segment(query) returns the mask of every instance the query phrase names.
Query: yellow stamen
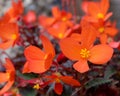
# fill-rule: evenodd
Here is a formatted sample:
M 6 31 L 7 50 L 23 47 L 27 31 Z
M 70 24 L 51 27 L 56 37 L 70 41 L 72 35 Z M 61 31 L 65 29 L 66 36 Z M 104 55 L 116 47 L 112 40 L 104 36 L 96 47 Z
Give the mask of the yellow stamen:
M 90 51 L 85 48 L 80 50 L 80 54 L 82 58 L 88 58 L 90 55 Z
M 60 39 L 63 38 L 63 34 L 61 33 L 59 33 L 58 36 Z
M 105 16 L 101 13 L 98 13 L 97 16 L 99 19 L 103 19 L 104 17 Z
M 7 75 L 7 79 L 10 79 L 10 73 L 6 73 Z
M 55 75 L 60 76 L 62 75 L 58 72 L 56 72 Z
M 10 37 L 14 40 L 17 38 L 16 34 L 12 34 L 12 37 Z
M 68 18 L 64 17 L 63 16 L 62 21 L 66 21 L 67 19 Z
M 104 27 L 101 27 L 97 30 L 101 33 L 105 32 L 104 31 Z
M 39 84 L 35 84 L 33 87 L 33 88 L 39 90 L 37 89 L 41 89 L 40 88 Z
M 44 59 L 47 59 L 48 55 L 47 53 L 44 57 Z
M 55 81 L 56 83 L 60 83 L 60 79 L 58 78 L 56 78 Z

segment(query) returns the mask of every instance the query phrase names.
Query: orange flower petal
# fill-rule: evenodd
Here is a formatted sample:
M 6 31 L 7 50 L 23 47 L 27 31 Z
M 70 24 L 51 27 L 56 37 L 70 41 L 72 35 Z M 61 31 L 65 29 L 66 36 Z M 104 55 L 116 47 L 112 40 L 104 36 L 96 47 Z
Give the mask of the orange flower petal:
M 40 49 L 34 46 L 31 45 L 27 47 L 24 52 L 25 55 L 28 60 L 43 60 L 45 56 L 45 53 Z
M 63 87 L 61 83 L 55 83 L 54 89 L 55 93 L 58 93 L 56 94 L 61 95 L 63 91 Z
M 106 26 L 105 31 L 109 36 L 115 36 L 118 32 L 118 30 L 114 27 L 107 27 Z
M 81 42 L 81 35 L 77 33 L 72 33 L 74 34 L 71 34 L 70 38 L 72 38 L 77 41 L 80 42 Z
M 4 73 L 0 72 L 0 83 L 1 83 L 5 82 L 9 80 L 8 75 L 8 73 Z
M 105 16 L 104 21 L 105 21 L 110 18 L 113 14 L 114 13 L 110 12 Z
M 29 62 L 26 62 L 23 68 L 22 73 L 29 73 L 30 72 L 29 69 L 29 64 L 28 66 Z
M 101 7 L 100 8 L 102 13 L 105 14 L 106 14 L 109 8 L 109 0 L 101 0 L 100 5 Z
M 72 78 L 74 77 L 70 76 L 61 76 L 59 77 L 60 79 L 61 80 L 65 83 L 72 86 L 80 86 L 80 83 L 76 80 Z
M 60 47 L 64 55 L 72 60 L 77 60 L 81 59 L 80 55 L 80 51 L 81 47 L 79 43 L 80 42 L 78 42 L 75 40 L 71 38 L 65 38 L 61 40 L 59 44 L 60 44 Z
M 97 45 L 93 47 L 90 51 L 91 56 L 90 57 L 88 60 L 93 63 L 96 64 L 104 64 L 108 62 L 111 58 L 113 54 L 113 49 L 109 46 L 105 44 L 99 44 L 101 45 Z
M 20 15 L 23 13 L 23 9 L 22 0 L 18 0 L 18 3 L 14 2 L 14 0 L 12 0 L 12 6 L 5 15 L 9 16 L 10 17 L 9 22 L 14 22 L 18 17 Z
M 40 25 L 42 25 L 44 27 L 48 27 L 52 25 L 55 21 L 55 18 L 44 16 L 39 16 L 39 21 Z
M 48 54 L 46 59 L 45 62 L 45 69 L 48 70 L 51 66 L 53 59 L 53 55 L 52 54 Z
M 0 90 L 0 95 L 2 96 L 2 94 L 9 90 L 13 84 L 15 82 L 13 81 L 8 81 L 6 85 Z
M 81 60 L 83 59 L 80 60 L 73 65 L 73 68 L 79 72 L 82 73 L 89 71 L 89 67 L 87 61 L 88 60 Z
M 50 27 L 48 28 L 48 32 L 55 37 L 60 39 L 64 38 L 66 34 L 66 30 L 67 28 L 65 23 L 62 23 L 58 24 L 58 23 L 52 27 Z M 59 29 L 59 30 L 58 31 L 58 29 Z
M 46 69 L 45 68 L 45 61 L 43 60 L 34 60 L 30 62 L 26 62 L 23 69 L 23 73 L 31 73 L 29 72 L 38 73 L 42 73 L 48 70 Z
M 15 72 L 15 69 L 11 61 L 9 60 L 11 59 L 6 58 L 5 61 L 6 59 L 6 63 L 4 65 L 7 70 L 14 70 Z
M 13 38 L 14 40 L 13 35 L 16 35 L 17 38 L 19 34 L 18 33 L 18 25 L 15 23 L 6 23 L 8 24 L 4 24 L 0 26 L 0 30 L 1 28 L 0 33 L 0 38 L 2 38 L 2 40 L 11 40 L 12 39 L 13 41 Z M 16 38 L 15 37 L 15 39 L 16 39 Z
M 107 42 L 107 38 L 108 38 L 107 34 L 101 34 L 100 37 L 100 41 L 102 44 L 106 44 Z
M 14 40 L 8 40 L 10 41 L 0 43 L 0 49 L 6 50 L 8 48 L 14 44 Z
M 56 6 L 52 8 L 52 12 L 53 16 L 57 19 L 60 18 L 61 14 L 59 8 Z
M 48 38 L 46 37 L 42 35 L 41 34 L 40 38 L 42 41 L 43 46 L 46 53 L 48 54 L 52 54 L 52 57 L 56 56 L 55 55 L 55 51 L 53 46 L 49 40 L 50 39 L 46 39 Z
M 82 21 L 81 22 L 82 29 L 81 36 L 81 41 L 82 47 L 83 45 L 86 49 L 87 48 L 91 47 L 91 44 L 92 46 L 96 38 L 97 32 L 95 28 L 87 22 L 84 20 Z M 87 38 L 87 39 L 86 40 L 86 38 Z
M 100 7 L 99 9 L 98 3 L 92 2 L 90 4 L 89 2 L 88 9 L 88 15 L 90 15 L 94 18 L 97 18 L 97 15 L 100 11 Z M 93 10 L 94 10 L 94 11 L 93 12 Z

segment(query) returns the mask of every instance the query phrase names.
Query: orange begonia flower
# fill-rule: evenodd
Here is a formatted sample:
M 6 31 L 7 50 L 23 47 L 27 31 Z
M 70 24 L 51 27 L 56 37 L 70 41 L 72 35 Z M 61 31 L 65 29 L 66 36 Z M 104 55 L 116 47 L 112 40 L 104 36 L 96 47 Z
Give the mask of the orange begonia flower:
M 12 0 L 12 6 L 1 19 L 2 21 L 7 22 L 14 22 L 18 19 L 19 15 L 23 13 L 23 9 L 22 0 L 18 0 L 18 3 L 14 2 L 14 0 Z
M 87 14 L 84 18 L 88 20 L 89 21 L 96 22 L 100 20 L 106 21 L 112 14 L 112 12 L 108 13 L 107 12 L 109 8 L 109 0 L 101 0 L 101 2 L 85 2 L 90 4 L 85 4 L 87 7 L 87 11 L 86 8 L 84 8 L 87 13 Z
M 107 39 L 108 35 L 109 37 L 113 37 L 118 33 L 118 29 L 114 26 L 116 26 L 116 23 L 113 23 L 113 24 L 110 22 L 98 22 L 100 23 L 95 23 L 92 25 L 96 28 L 99 39 L 100 37 L 100 42 L 103 44 L 107 43 L 108 39 L 107 41 L 108 37 Z
M 74 24 L 69 20 L 72 18 L 72 14 L 68 12 L 67 12 L 64 10 L 60 11 L 58 7 L 56 6 L 52 8 L 52 13 L 53 17 L 40 16 L 39 19 L 40 24 L 45 27 L 47 27 L 51 26 L 56 23 L 59 22 L 64 22 L 67 26 L 71 26 Z
M 6 70 L 5 74 L 4 72 L 0 72 L 0 83 L 4 83 L 7 82 L 3 88 L 1 89 L 0 90 L 0 96 L 7 91 L 8 91 L 13 84 L 15 79 L 15 71 L 14 67 L 12 63 L 9 59 L 6 59 L 6 63 L 4 65 L 6 69 Z
M 56 24 L 55 24 L 51 27 L 50 27 L 47 29 L 50 34 L 59 39 L 61 39 L 67 37 L 69 34 L 69 32 L 67 32 L 67 26 L 66 28 L 65 23 L 58 23 Z
M 27 61 L 24 66 L 23 71 L 23 73 L 31 73 L 29 72 L 38 73 L 42 73 L 48 70 L 50 67 L 52 63 L 53 57 L 54 59 L 55 53 L 54 48 L 50 41 L 44 36 L 43 35 L 39 37 L 41 38 L 43 44 L 44 50 L 44 52 L 38 48 L 34 46 L 31 45 L 25 49 L 24 53 L 27 60 Z
M 72 78 L 74 77 L 70 76 L 63 76 L 59 73 L 58 72 L 54 73 L 50 76 L 45 76 L 47 77 L 45 78 L 50 80 L 50 83 L 55 83 L 54 88 L 55 93 L 58 93 L 56 94 L 61 95 L 63 91 L 63 87 L 62 82 L 63 82 L 69 85 L 74 86 L 80 86 L 80 83 L 76 80 Z
M 8 23 L 4 24 L 0 24 L 0 39 L 1 37 L 0 47 L 1 49 L 5 49 L 9 48 L 9 47 L 14 45 L 15 44 L 19 37 L 19 35 L 18 31 L 19 33 L 18 29 L 18 25 L 15 23 Z
M 109 46 L 105 44 L 101 44 L 93 46 L 93 44 L 96 38 L 96 31 L 93 27 L 88 24 L 84 24 L 83 22 L 82 26 L 81 41 L 81 42 L 72 38 L 68 37 L 70 38 L 65 38 L 60 41 L 60 47 L 65 56 L 71 59 L 71 60 L 75 60 L 79 61 L 77 62 L 73 65 L 74 69 L 82 73 L 83 73 L 89 70 L 89 67 L 87 61 L 89 61 L 93 63 L 94 64 L 104 64 L 110 60 L 112 56 L 113 52 L 113 49 Z

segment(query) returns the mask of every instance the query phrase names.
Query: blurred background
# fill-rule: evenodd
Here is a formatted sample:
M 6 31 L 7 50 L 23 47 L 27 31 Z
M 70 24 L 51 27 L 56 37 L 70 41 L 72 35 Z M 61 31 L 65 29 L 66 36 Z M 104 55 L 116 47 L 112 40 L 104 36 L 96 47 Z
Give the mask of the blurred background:
M 76 7 L 77 11 L 77 15 L 81 16 L 83 13 L 81 10 L 81 6 L 80 6 L 82 1 L 84 0 L 81 0 L 22 0 L 24 5 L 25 11 L 26 12 L 29 10 L 33 10 L 38 14 L 45 14 L 49 15 L 51 13 L 50 11 L 52 7 L 53 6 L 57 5 L 61 8 L 62 6 L 66 6 L 66 7 L 68 6 L 71 11 L 74 12 L 73 3 L 72 5 L 73 1 L 75 1 L 75 4 L 74 4 Z M 116 20 L 117 21 L 117 25 L 119 28 L 120 18 L 120 0 L 110 0 L 110 11 L 111 11 L 113 12 L 113 16 L 111 18 L 112 20 Z M 0 15 L 1 15 L 6 11 L 7 11 L 10 6 L 11 6 L 11 1 L 13 0 L 0 0 Z M 63 5 L 62 2 L 63 1 L 66 5 Z M 67 3 L 69 1 L 68 5 Z

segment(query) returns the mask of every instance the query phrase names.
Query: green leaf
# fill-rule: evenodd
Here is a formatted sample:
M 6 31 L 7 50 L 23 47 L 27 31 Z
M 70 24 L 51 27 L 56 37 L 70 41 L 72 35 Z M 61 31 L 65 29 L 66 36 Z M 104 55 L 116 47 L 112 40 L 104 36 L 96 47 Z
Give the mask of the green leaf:
M 90 80 L 86 83 L 85 87 L 87 88 L 85 89 L 88 89 L 92 87 L 96 87 L 100 85 L 107 84 L 105 83 L 109 83 L 113 80 L 112 79 L 108 79 L 100 78 L 96 78 L 91 80 Z
M 105 72 L 104 73 L 104 78 L 107 79 L 108 79 L 117 72 L 115 68 L 113 66 L 109 66 L 109 64 L 106 68 Z
M 17 71 L 16 75 L 19 77 L 20 77 L 27 80 L 34 78 L 37 78 L 39 76 L 37 74 L 29 73 L 27 73 L 23 74 L 18 71 Z
M 37 91 L 32 88 L 28 87 L 30 88 L 26 87 L 24 88 L 20 88 L 19 90 L 21 95 L 24 96 L 36 96 L 37 92 Z

